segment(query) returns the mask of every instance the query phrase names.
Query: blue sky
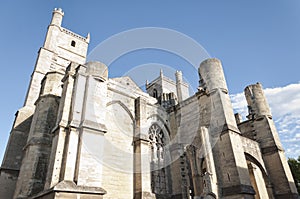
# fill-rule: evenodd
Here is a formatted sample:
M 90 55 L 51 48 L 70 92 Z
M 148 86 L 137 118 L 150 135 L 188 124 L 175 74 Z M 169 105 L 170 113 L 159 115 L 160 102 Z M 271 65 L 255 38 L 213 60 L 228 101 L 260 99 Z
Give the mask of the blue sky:
M 208 1 L 118 1 L 114 0 L 108 1 L 54 1 L 23 0 L 13 1 L 6 0 L 0 3 L 1 7 L 0 17 L 1 19 L 0 44 L 1 76 L 0 80 L 1 98 L 0 114 L 1 124 L 0 157 L 2 157 L 14 117 L 14 113 L 22 106 L 39 48 L 43 45 L 47 27 L 51 19 L 52 10 L 56 7 L 61 7 L 65 13 L 63 26 L 81 35 L 91 34 L 91 42 L 89 48 L 89 52 L 106 39 L 113 35 L 133 28 L 152 27 L 158 27 L 171 29 L 183 33 L 201 44 L 212 57 L 216 57 L 222 60 L 228 86 L 237 110 L 245 112 L 239 97 L 245 86 L 253 83 L 260 82 L 268 89 L 268 98 L 272 109 L 276 112 L 275 119 L 284 147 L 288 150 L 286 155 L 295 157 L 300 155 L 300 123 L 299 111 L 300 103 L 299 99 L 300 49 L 300 0 L 262 1 L 258 0 L 248 1 L 235 0 L 219 1 L 212 0 Z M 189 64 L 184 60 L 168 53 L 155 50 L 145 50 L 127 54 L 114 62 L 110 68 L 110 76 L 124 75 L 131 67 L 154 62 L 178 68 L 191 79 L 191 83 L 194 88 L 198 80 L 197 71 L 193 74 L 184 68 L 190 68 Z M 285 125 L 287 120 L 294 122 Z

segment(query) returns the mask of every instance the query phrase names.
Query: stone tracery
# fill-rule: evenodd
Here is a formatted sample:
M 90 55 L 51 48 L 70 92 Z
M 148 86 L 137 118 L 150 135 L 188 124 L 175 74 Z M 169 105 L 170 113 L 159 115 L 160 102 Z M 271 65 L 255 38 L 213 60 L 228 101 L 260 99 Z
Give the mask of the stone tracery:
M 164 134 L 161 128 L 155 122 L 149 129 L 149 136 L 151 151 L 151 184 L 152 192 L 156 193 L 157 194 L 166 194 L 166 176 L 164 166 L 164 153 L 165 139 Z

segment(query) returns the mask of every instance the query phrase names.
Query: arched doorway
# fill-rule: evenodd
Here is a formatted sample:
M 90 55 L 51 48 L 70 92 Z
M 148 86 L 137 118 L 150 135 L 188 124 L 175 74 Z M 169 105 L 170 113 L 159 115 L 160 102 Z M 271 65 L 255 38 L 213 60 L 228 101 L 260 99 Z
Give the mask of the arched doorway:
M 261 163 L 254 157 L 247 153 L 245 153 L 246 160 L 247 162 L 248 170 L 250 178 L 251 184 L 254 189 L 256 193 L 255 195 L 255 199 L 273 198 L 272 190 L 271 188 L 269 179 L 265 170 Z

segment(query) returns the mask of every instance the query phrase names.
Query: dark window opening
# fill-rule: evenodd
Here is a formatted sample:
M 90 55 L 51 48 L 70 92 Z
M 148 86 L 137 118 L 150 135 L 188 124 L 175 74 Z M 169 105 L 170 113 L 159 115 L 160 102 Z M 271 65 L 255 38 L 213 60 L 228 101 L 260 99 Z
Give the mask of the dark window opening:
M 72 39 L 71 46 L 75 47 L 76 46 L 76 42 L 73 40 Z
M 230 181 L 231 181 L 229 173 L 227 173 L 228 179 Z
M 155 98 L 159 97 L 157 95 L 157 90 L 155 88 L 153 91 L 153 97 Z

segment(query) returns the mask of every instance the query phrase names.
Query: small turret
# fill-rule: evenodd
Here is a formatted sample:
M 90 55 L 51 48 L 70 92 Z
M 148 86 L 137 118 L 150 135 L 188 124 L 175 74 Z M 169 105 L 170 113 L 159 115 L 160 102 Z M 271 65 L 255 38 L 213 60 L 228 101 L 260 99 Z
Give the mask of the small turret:
M 268 103 L 267 104 L 266 98 L 264 94 L 262 86 L 260 83 L 255 83 L 257 84 L 250 85 L 246 87 L 244 91 L 248 105 L 249 110 L 249 114 L 248 118 L 250 119 L 253 118 L 257 118 L 260 116 L 265 115 L 271 117 L 271 114 Z
M 206 88 L 204 89 L 208 89 L 208 92 L 211 92 L 215 90 L 216 89 L 220 89 L 226 92 L 228 92 L 223 70 L 221 62 L 217 59 L 216 58 L 212 58 L 204 61 L 201 64 L 198 71 L 201 85 L 200 86 Z
M 175 75 L 176 79 L 176 84 L 177 94 L 178 100 L 180 103 L 183 99 L 182 94 L 182 90 L 181 85 L 182 87 L 181 83 L 182 85 L 182 72 L 180 71 L 176 71 Z
M 175 75 L 176 79 L 176 82 L 179 82 L 177 83 L 182 82 L 182 72 L 180 71 L 176 71 Z
M 87 62 L 85 65 L 87 66 L 86 73 L 88 75 L 90 75 L 97 79 L 101 80 L 103 82 L 108 80 L 108 69 L 106 65 L 102 63 L 95 61 L 90 61 L 92 62 Z
M 200 65 L 198 70 L 200 79 L 200 86 L 205 93 L 209 96 L 210 100 L 208 100 L 207 106 L 208 110 L 211 110 L 211 119 L 209 122 L 211 126 L 215 126 L 222 129 L 224 125 L 234 131 L 239 132 L 236 124 L 236 120 L 233 111 L 232 105 L 229 97 L 228 90 L 223 70 L 222 64 L 220 60 L 215 58 L 210 58 L 203 61 Z
M 90 33 L 88 33 L 86 37 L 86 42 L 89 43 L 90 41 Z
M 55 8 L 53 11 L 52 22 L 51 20 L 51 25 L 54 25 L 61 26 L 63 17 L 64 15 L 64 13 L 61 8 Z

